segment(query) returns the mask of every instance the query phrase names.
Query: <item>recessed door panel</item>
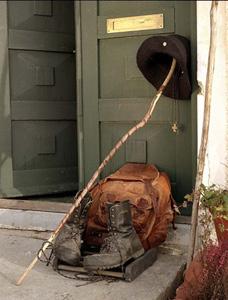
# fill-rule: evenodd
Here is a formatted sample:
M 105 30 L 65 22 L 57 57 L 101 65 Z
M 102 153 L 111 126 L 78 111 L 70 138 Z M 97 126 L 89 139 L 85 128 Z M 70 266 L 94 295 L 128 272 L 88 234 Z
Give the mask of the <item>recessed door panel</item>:
M 14 170 L 28 170 L 50 168 L 58 168 L 71 167 L 76 165 L 76 150 L 75 143 L 72 139 L 75 133 L 76 129 L 74 121 L 15 121 L 12 123 L 13 141 L 13 164 Z
M 11 101 L 51 101 L 55 102 L 62 101 L 75 101 L 75 62 L 74 55 L 67 53 L 58 53 L 34 51 L 10 50 L 11 97 Z
M 9 17 L 9 26 L 11 29 L 24 30 L 34 31 L 49 32 L 57 32 L 64 33 L 74 32 L 74 28 L 73 9 L 72 1 L 48 1 L 33 0 L 31 1 L 8 1 Z

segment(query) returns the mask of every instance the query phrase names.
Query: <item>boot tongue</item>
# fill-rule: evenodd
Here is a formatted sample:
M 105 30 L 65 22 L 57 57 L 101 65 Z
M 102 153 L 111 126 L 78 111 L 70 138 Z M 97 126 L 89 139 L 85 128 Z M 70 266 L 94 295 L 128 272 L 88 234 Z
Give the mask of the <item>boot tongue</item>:
M 113 231 L 115 231 L 123 233 L 131 233 L 132 229 L 131 213 L 130 210 L 129 204 L 128 200 L 123 202 L 116 203 L 110 208 L 109 213 L 109 217 L 110 225 Z

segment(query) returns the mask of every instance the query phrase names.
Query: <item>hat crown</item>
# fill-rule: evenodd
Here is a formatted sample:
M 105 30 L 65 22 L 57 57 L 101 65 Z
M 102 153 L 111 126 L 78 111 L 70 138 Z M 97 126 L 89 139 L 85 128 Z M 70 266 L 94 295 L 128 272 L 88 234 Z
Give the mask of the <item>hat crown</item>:
M 137 64 L 140 70 L 146 79 L 157 89 L 159 89 L 169 71 L 173 58 L 176 58 L 177 64 L 174 73 L 163 94 L 169 97 L 177 99 L 189 99 L 191 92 L 191 87 L 189 75 L 190 55 L 190 45 L 189 41 L 185 37 L 178 35 L 171 35 L 167 36 L 154 36 L 150 37 L 143 42 L 139 48 L 137 54 Z

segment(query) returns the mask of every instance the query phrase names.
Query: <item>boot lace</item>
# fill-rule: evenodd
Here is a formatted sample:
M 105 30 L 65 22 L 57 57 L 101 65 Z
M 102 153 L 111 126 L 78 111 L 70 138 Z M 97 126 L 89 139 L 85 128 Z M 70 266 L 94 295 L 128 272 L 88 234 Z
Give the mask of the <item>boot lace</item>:
M 118 234 L 109 227 L 108 228 L 109 234 L 104 240 L 100 249 L 100 254 L 106 254 L 117 253 L 118 251 L 121 261 L 121 266 L 123 272 L 123 259 L 122 255 L 117 238 L 118 236 Z
M 117 250 L 118 245 L 117 244 L 116 238 L 113 237 L 115 236 L 111 234 L 107 236 L 104 240 L 101 247 L 100 252 L 102 254 L 116 252 Z

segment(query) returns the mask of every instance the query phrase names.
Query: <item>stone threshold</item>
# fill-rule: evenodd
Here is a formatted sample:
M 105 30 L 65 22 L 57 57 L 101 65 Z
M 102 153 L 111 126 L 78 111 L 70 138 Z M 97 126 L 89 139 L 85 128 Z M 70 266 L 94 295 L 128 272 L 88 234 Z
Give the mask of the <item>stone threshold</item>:
M 53 270 L 51 266 L 47 267 L 39 261 L 20 287 L 15 286 L 15 282 L 31 261 L 35 256 L 42 244 L 41 240 L 47 236 L 39 236 L 41 233 L 32 232 L 33 236 L 24 236 L 26 231 L 0 229 L 0 241 L 1 273 L 0 271 L 1 282 L 0 291 L 2 299 L 13 300 L 17 298 L 23 300 L 38 299 L 42 296 L 42 300 L 57 299 L 61 299 L 74 300 L 72 299 L 96 300 L 100 299 L 107 300 L 113 299 L 120 300 L 132 299 L 133 300 L 160 300 L 173 299 L 175 292 L 181 281 L 185 267 L 186 257 L 186 253 L 172 255 L 159 251 L 158 258 L 153 265 L 146 270 L 132 282 L 119 281 L 108 283 L 104 280 L 80 287 L 76 287 L 86 282 L 66 278 L 61 276 Z

